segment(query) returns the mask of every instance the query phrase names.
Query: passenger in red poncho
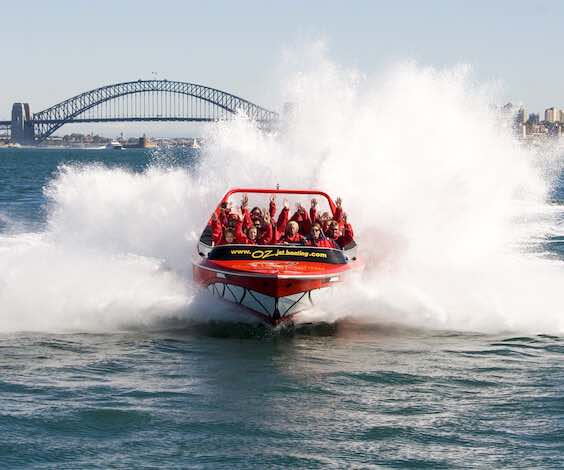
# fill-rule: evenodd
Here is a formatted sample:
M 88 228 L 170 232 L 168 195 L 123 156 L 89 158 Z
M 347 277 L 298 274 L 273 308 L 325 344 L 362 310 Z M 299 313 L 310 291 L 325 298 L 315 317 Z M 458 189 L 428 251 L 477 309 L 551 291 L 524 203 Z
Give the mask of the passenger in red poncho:
M 347 216 L 343 212 L 342 219 L 344 227 L 344 233 L 341 233 L 341 229 L 339 224 L 337 221 L 333 220 L 330 224 L 328 231 L 328 238 L 333 239 L 341 249 L 345 249 L 349 244 L 353 242 L 354 238 L 354 234 L 351 225 L 347 223 Z
M 310 233 L 311 228 L 312 220 L 306 210 L 301 204 L 302 203 L 297 203 L 297 207 L 296 212 L 291 216 L 290 220 L 298 223 L 299 227 L 299 233 L 304 236 Z
M 285 235 L 280 239 L 280 243 L 285 244 L 305 244 L 305 238 L 299 234 L 299 227 L 298 223 L 294 221 L 289 221 L 286 227 Z
M 311 199 L 311 205 L 309 213 L 310 217 L 310 223 L 312 224 L 317 222 L 321 225 L 320 221 L 318 217 L 317 210 L 318 202 L 316 198 Z
M 234 243 L 235 239 L 235 234 L 233 229 L 228 226 L 225 226 L 220 222 L 222 213 L 220 211 L 220 215 L 219 219 L 214 211 L 211 217 L 211 225 L 212 235 L 211 233 L 213 244 L 214 246 L 226 244 L 230 244 Z
M 246 234 L 242 229 L 243 223 L 241 220 L 237 225 L 235 231 L 235 238 L 237 243 L 248 244 L 253 244 L 253 245 L 258 243 L 258 231 L 257 227 L 253 226 L 249 227 L 246 231 Z
M 249 213 L 248 208 L 248 198 L 247 194 L 244 194 L 242 200 L 241 209 L 243 217 L 243 229 L 247 230 L 247 229 L 256 224 L 257 219 L 261 223 L 266 219 L 268 215 L 273 218 L 276 210 L 275 197 L 274 195 L 271 196 L 269 204 L 269 211 L 263 210 L 257 206 L 253 208 Z
M 316 247 L 331 248 L 338 249 L 339 247 L 336 242 L 332 239 L 326 238 L 322 231 L 320 223 L 314 223 L 311 228 L 310 235 L 306 238 L 305 245 L 310 246 Z
M 289 202 L 286 200 L 283 201 L 284 206 L 278 217 L 276 224 L 272 223 L 273 233 L 271 243 L 275 244 L 281 241 L 285 234 L 288 223 L 289 209 Z M 274 208 L 275 211 L 275 205 Z
M 235 242 L 235 234 L 232 228 L 222 226 L 214 211 L 212 215 L 211 223 L 212 235 L 213 246 L 228 244 L 231 244 Z
M 228 228 L 224 230 L 223 235 L 223 240 L 222 244 L 231 244 L 235 243 L 235 235 L 232 229 Z
M 223 224 L 221 223 L 221 219 L 217 217 L 216 212 L 213 212 L 211 218 L 211 222 L 210 222 L 212 234 L 211 233 L 213 245 L 219 245 L 223 238 Z
M 255 220 L 253 225 L 246 230 L 246 234 L 243 230 L 243 221 L 241 221 L 237 224 L 235 232 L 236 239 L 238 243 L 251 244 L 259 244 L 263 245 L 272 243 L 273 229 L 271 224 L 269 215 L 267 213 L 264 218 Z
M 327 234 L 329 227 L 330 223 L 333 219 L 329 212 L 323 212 L 320 216 L 317 211 L 318 202 L 315 198 L 311 200 L 310 219 L 312 223 L 316 222 L 320 224 L 323 232 Z M 341 198 L 337 198 L 336 203 L 335 220 L 341 221 L 342 217 L 342 202 Z
M 269 213 L 265 212 L 263 218 L 260 220 L 255 220 L 254 225 L 258 231 L 258 244 L 264 245 L 273 244 L 273 237 L 275 237 L 275 233 L 276 229 Z

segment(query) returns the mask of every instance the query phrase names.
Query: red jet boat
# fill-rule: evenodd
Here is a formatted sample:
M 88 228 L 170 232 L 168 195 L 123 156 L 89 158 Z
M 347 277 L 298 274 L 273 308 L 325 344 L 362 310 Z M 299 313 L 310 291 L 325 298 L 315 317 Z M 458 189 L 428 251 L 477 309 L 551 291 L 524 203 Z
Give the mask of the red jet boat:
M 312 307 L 327 291 L 334 291 L 334 287 L 342 283 L 350 276 L 361 271 L 363 267 L 362 262 L 356 256 L 357 247 L 354 241 L 342 249 L 338 249 L 282 244 L 265 245 L 231 244 L 214 246 L 212 239 L 211 219 L 204 230 L 198 244 L 198 258 L 193 261 L 193 275 L 195 282 L 207 288 L 211 294 L 238 305 L 242 311 L 252 315 L 268 326 L 274 327 L 291 323 L 297 313 Z M 237 188 L 227 192 L 214 211 L 218 218 L 221 209 L 231 203 L 232 197 L 237 194 L 258 195 L 264 198 L 270 195 L 282 195 L 290 200 L 299 197 L 313 197 L 319 199 L 334 217 L 337 206 L 325 192 L 314 190 L 296 190 Z

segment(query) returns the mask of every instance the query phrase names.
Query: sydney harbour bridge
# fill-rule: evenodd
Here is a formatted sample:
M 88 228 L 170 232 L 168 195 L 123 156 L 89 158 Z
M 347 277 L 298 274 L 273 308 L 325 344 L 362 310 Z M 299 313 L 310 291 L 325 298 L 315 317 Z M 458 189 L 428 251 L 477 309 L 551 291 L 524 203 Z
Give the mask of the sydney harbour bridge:
M 77 95 L 36 113 L 32 113 L 29 103 L 13 103 L 11 121 L 0 121 L 0 136 L 9 134 L 13 142 L 25 144 L 39 144 L 64 125 L 72 123 L 164 121 L 179 122 L 211 122 L 231 119 L 238 114 L 242 114 L 264 128 L 272 127 L 279 119 L 278 113 L 266 109 L 242 98 L 218 89 L 196 84 L 162 79 L 164 80 L 141 80 L 119 83 L 101 87 Z

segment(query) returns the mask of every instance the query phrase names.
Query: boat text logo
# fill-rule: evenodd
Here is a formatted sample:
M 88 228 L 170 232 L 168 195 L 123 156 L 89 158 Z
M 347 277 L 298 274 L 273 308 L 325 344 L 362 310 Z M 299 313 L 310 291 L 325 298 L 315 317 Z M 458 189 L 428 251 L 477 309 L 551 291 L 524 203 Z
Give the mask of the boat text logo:
M 316 258 L 327 258 L 327 253 L 316 251 L 306 251 L 298 249 L 292 249 L 286 248 L 284 249 L 266 249 L 262 250 L 260 249 L 256 250 L 244 249 L 234 249 L 230 250 L 230 255 L 250 255 L 254 259 L 266 259 L 275 257 L 294 257 L 309 258 L 307 257 Z

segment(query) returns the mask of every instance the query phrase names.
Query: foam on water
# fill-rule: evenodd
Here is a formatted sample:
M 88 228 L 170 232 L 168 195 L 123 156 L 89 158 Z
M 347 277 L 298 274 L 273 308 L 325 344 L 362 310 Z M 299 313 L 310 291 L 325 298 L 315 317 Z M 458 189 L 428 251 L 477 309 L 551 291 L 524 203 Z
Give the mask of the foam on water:
M 537 242 L 562 229 L 562 208 L 546 203 L 558 168 L 558 153 L 551 149 L 529 150 L 516 142 L 510 129 L 489 106 L 495 99 L 486 87 L 476 85 L 467 66 L 440 70 L 402 63 L 375 79 L 338 67 L 316 46 L 303 53 L 301 61 L 290 61 L 279 98 L 296 104 L 283 129 L 277 134 L 264 134 L 244 117 L 209 128 L 208 143 L 196 169 L 153 167 L 140 174 L 99 166 L 64 166 L 44 191 L 50 203 L 47 227 L 43 233 L 0 236 L 0 330 L 112 329 L 150 324 L 163 318 L 189 317 L 206 309 L 202 302 L 196 302 L 190 282 L 190 261 L 198 235 L 212 207 L 229 186 L 317 187 L 342 196 L 368 265 L 366 276 L 346 297 L 315 312 L 316 318 L 334 319 L 352 315 L 367 321 L 425 327 L 480 331 L 520 330 L 560 333 L 564 330 L 564 262 L 538 254 Z

